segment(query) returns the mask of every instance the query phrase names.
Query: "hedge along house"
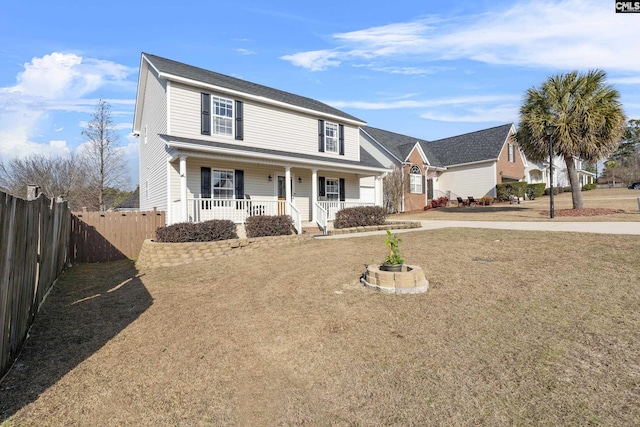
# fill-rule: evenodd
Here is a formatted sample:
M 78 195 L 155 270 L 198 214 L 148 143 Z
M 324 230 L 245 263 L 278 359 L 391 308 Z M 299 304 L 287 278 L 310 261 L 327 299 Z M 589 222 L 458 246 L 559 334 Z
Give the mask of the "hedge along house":
M 496 184 L 525 180 L 525 169 L 527 162 L 513 137 L 516 129 L 512 123 L 430 142 L 412 137 L 365 126 L 361 130 L 361 144 L 377 151 L 376 159 L 389 161 L 402 168 L 404 182 L 403 211 L 421 210 L 431 199 L 445 196 L 451 198 L 472 196 L 479 198 L 486 195 L 496 197 Z
M 359 127 L 365 124 L 362 120 L 318 101 L 152 55 L 143 53 L 141 57 L 133 130 L 140 139 L 140 210 L 156 208 L 167 211 L 167 223 L 196 222 L 214 219 L 228 219 L 241 224 L 251 215 L 290 215 L 299 233 L 303 223 L 311 221 L 324 229 L 337 210 L 347 207 L 363 205 L 382 205 L 382 177 L 388 170 L 359 145 Z M 368 177 L 373 183 L 373 194 L 369 192 L 365 201 L 361 196 L 360 181 Z

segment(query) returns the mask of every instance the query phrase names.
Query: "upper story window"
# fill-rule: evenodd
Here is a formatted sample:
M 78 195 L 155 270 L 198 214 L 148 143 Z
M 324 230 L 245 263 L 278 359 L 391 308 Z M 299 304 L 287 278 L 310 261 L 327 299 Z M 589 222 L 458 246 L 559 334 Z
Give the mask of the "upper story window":
M 233 101 L 225 98 L 213 97 L 214 117 L 214 134 L 233 135 Z
M 325 152 L 336 153 L 340 155 L 344 155 L 344 125 L 322 120 L 318 120 L 318 152 Z
M 220 97 L 212 96 L 206 93 L 201 93 L 201 134 L 206 135 L 222 135 L 233 136 L 238 140 L 242 140 L 244 131 L 243 122 L 243 102 Z
M 334 123 L 325 122 L 325 152 L 338 152 L 338 125 Z
M 509 143 L 508 146 L 508 161 L 511 162 L 515 163 L 515 148 L 514 144 Z
M 422 172 L 419 166 L 413 164 L 410 169 L 409 178 L 410 193 L 417 193 L 422 194 Z

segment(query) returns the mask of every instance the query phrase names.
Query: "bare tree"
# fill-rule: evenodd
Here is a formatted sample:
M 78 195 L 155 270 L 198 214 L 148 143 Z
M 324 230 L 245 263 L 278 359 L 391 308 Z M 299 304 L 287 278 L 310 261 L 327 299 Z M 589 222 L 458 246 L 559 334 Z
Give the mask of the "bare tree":
M 404 191 L 403 178 L 403 174 L 401 169 L 394 165 L 393 164 L 392 171 L 383 178 L 383 190 L 384 200 L 388 211 L 392 213 L 400 212 L 402 205 L 402 200 Z
M 98 210 L 105 211 L 105 192 L 107 188 L 119 188 L 127 184 L 126 171 L 126 164 L 122 153 L 118 148 L 119 136 L 116 132 L 116 127 L 112 120 L 110 104 L 102 99 L 98 101 L 94 115 L 81 134 L 89 139 L 84 148 L 82 154 L 87 164 L 90 178 L 89 184 L 93 191 L 97 200 Z
M 88 173 L 86 166 L 82 158 L 71 154 L 64 156 L 47 157 L 43 155 L 33 154 L 23 158 L 14 158 L 5 163 L 0 162 L 0 186 L 14 196 L 26 198 L 27 194 L 27 185 L 33 184 L 38 185 L 43 193 L 50 198 L 61 197 L 69 202 L 70 208 L 75 210 L 88 205 L 86 184 Z

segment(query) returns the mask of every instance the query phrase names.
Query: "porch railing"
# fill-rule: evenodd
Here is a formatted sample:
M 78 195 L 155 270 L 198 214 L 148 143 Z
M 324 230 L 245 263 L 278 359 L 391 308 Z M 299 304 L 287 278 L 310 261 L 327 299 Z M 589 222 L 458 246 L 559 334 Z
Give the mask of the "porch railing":
M 319 202 L 315 202 L 314 208 L 316 211 L 316 221 L 319 227 L 323 231 L 323 235 L 327 235 L 328 225 L 328 215 L 327 211 Z
M 289 205 L 291 213 L 291 217 L 293 221 L 294 227 L 298 234 L 302 234 L 302 220 L 300 211 L 291 203 L 289 203 Z
M 264 215 L 285 215 L 286 202 L 278 200 L 242 199 L 221 199 L 199 198 L 187 198 L 187 219 L 181 218 L 181 201 L 179 200 L 173 202 L 172 210 L 174 222 L 201 222 L 216 219 L 221 219 L 230 220 L 236 223 L 244 224 L 249 216 Z
M 327 220 L 331 221 L 335 220 L 335 214 L 340 210 L 347 208 L 363 206 L 374 206 L 373 203 L 360 202 L 342 201 L 319 201 L 315 203 L 322 208 L 327 212 Z

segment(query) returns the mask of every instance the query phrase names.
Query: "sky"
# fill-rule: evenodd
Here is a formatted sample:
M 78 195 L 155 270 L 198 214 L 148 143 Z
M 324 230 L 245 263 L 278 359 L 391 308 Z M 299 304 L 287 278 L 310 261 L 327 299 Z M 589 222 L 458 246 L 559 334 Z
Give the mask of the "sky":
M 34 0 L 29 2 L 7 1 L 0 8 L 0 162 L 32 154 L 61 155 L 78 151 L 86 141 L 81 133 L 100 98 L 109 102 L 119 136 L 119 148 L 127 159 L 130 190 L 138 184 L 138 139 L 131 134 L 141 52 L 146 52 L 322 101 L 360 118 L 371 126 L 427 140 L 434 140 L 518 121 L 518 112 L 526 90 L 542 83 L 550 76 L 570 71 L 606 70 L 609 84 L 617 89 L 628 119 L 640 119 L 640 13 L 628 14 L 615 13 L 615 1 L 603 0 L 515 1 L 461 0 L 452 2 L 421 0 L 397 0 L 392 2 L 350 1 L 260 1 L 214 2 L 183 0 L 179 2 L 114 0 L 107 2 L 50 1 Z

